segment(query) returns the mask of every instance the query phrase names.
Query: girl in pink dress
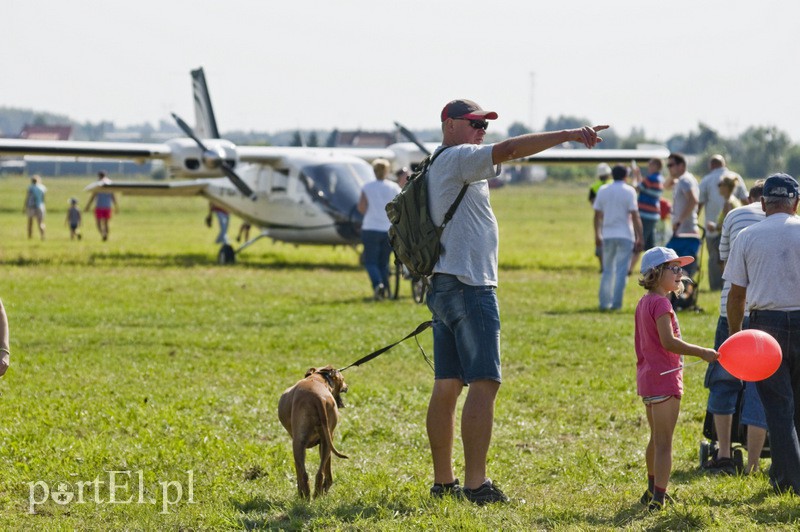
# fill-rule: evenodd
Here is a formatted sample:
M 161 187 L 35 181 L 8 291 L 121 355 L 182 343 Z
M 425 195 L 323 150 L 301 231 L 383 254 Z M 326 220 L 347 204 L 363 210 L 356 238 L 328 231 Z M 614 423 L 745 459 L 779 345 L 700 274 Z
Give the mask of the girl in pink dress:
M 645 405 L 650 432 L 650 437 L 646 451 L 646 460 L 648 476 L 648 489 L 639 500 L 651 510 L 660 510 L 667 498 L 666 491 L 672 466 L 672 440 L 680 409 L 680 401 L 683 391 L 682 366 L 682 355 L 698 356 L 707 362 L 714 362 L 719 356 L 717 351 L 684 342 L 681 338 L 680 328 L 669 297 L 670 292 L 681 293 L 684 273 L 682 268 L 695 260 L 688 256 L 679 257 L 671 248 L 656 247 L 649 250 L 642 256 L 640 285 L 649 291 L 640 299 L 635 312 L 635 347 L 637 358 L 637 390 Z

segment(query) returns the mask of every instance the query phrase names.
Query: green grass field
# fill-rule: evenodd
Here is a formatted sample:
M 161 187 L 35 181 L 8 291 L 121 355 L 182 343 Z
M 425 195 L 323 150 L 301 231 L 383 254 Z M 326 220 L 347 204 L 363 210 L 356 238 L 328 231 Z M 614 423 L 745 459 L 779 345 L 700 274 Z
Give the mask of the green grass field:
M 311 366 L 343 366 L 402 337 L 430 316 L 425 305 L 415 305 L 405 285 L 397 302 L 372 303 L 367 278 L 353 250 L 294 246 L 263 241 L 249 249 L 232 268 L 216 266 L 215 233 L 202 223 L 208 205 L 202 200 L 121 197 L 121 213 L 113 217 L 110 241 L 102 243 L 88 213 L 83 241 L 70 241 L 64 221 L 69 196 L 87 200 L 82 190 L 93 178 L 47 180 L 48 238 L 28 240 L 21 208 L 27 179 L 0 178 L 0 293 L 10 317 L 12 366 L 0 382 L 0 530 L 204 530 L 259 529 L 425 530 L 796 529 L 800 513 L 796 498 L 773 495 L 764 476 L 712 478 L 697 470 L 706 398 L 701 364 L 686 369 L 686 391 L 674 444 L 672 493 L 679 502 L 661 514 L 649 515 L 637 502 L 645 486 L 644 450 L 648 426 L 634 385 L 633 310 L 642 290 L 630 281 L 621 313 L 596 313 L 599 278 L 593 252 L 592 215 L 583 186 L 549 184 L 494 190 L 491 198 L 501 227 L 500 286 L 504 380 L 498 400 L 488 474 L 513 498 L 509 505 L 479 508 L 457 500 L 432 500 L 428 495 L 432 475 L 424 421 L 433 376 L 413 341 L 344 374 L 350 387 L 335 443 L 350 459 L 333 459 L 334 484 L 328 496 L 308 503 L 297 499 L 290 440 L 277 419 L 277 397 Z M 718 309 L 718 293 L 699 296 L 706 313 L 679 315 L 685 340 L 711 346 Z M 423 348 L 432 357 L 430 332 L 420 335 Z M 463 462 L 457 441 L 456 470 L 463 476 Z M 316 472 L 317 455 L 309 452 L 309 473 Z

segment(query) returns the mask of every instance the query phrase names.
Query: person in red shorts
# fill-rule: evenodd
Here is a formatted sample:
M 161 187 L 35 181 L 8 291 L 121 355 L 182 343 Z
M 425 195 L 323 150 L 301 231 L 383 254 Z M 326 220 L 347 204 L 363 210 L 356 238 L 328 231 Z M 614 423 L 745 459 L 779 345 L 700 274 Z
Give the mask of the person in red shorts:
M 103 241 L 107 241 L 109 234 L 109 222 L 113 207 L 115 212 L 119 213 L 119 208 L 114 194 L 106 192 L 99 192 L 95 190 L 89 200 L 85 208 L 86 213 L 90 210 L 92 203 L 95 203 L 95 216 L 97 228 L 101 235 Z M 110 181 L 103 170 L 98 173 L 98 182 L 110 185 Z

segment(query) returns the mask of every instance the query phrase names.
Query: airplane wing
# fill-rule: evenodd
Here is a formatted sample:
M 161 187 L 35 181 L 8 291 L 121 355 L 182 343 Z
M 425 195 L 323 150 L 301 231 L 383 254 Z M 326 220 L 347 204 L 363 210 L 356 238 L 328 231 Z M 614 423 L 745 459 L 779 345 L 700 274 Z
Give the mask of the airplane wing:
M 161 144 L 81 141 L 46 141 L 26 139 L 10 139 L 0 138 L 0 156 L 30 156 L 96 158 L 133 160 L 139 162 L 152 159 L 163 160 L 171 176 L 192 179 L 228 176 L 232 180 L 230 174 L 239 162 L 275 167 L 284 167 L 305 157 L 318 163 L 327 159 L 338 161 L 354 156 L 370 162 L 377 158 L 395 160 L 396 155 L 391 149 L 381 148 L 274 147 L 270 146 L 237 146 L 225 139 L 203 139 L 202 151 L 194 138 L 173 138 Z M 175 188 L 175 184 L 157 184 L 151 189 L 139 183 L 127 187 L 123 192 L 130 194 L 185 195 L 195 193 L 188 190 Z M 224 168 L 225 164 L 230 169 L 227 173 Z
M 602 162 L 628 164 L 633 160 L 640 164 L 646 163 L 651 159 L 666 159 L 670 152 L 666 147 L 654 146 L 641 149 L 586 149 L 582 148 L 574 149 L 565 149 L 553 148 L 531 156 L 507 162 L 508 165 L 521 164 L 585 164 Z
M 201 195 L 209 184 L 209 180 L 194 180 L 190 181 L 150 182 L 116 182 L 110 181 L 105 183 L 97 182 L 91 184 L 84 189 L 86 192 L 117 192 L 129 195 L 148 196 L 188 196 Z
M 264 146 L 236 146 L 237 156 L 241 162 L 270 165 L 275 166 L 288 156 L 309 154 L 319 156 L 329 155 L 332 157 L 345 155 L 354 156 L 370 162 L 381 157 L 391 161 L 396 157 L 395 152 L 387 148 L 354 148 L 338 147 L 334 148 L 324 147 L 286 147 Z
M 611 163 L 629 164 L 634 161 L 639 164 L 645 163 L 654 158 L 663 159 L 667 158 L 670 152 L 666 147 L 657 145 L 641 145 L 634 149 L 593 149 L 577 148 L 573 149 L 561 148 L 551 148 L 534 155 L 510 161 L 503 164 L 507 166 L 558 164 L 588 164 L 604 162 Z M 410 142 L 392 144 L 388 149 L 395 154 L 395 158 L 389 158 L 398 166 L 412 166 L 420 163 L 426 155 L 417 144 Z M 429 154 L 441 145 L 436 143 L 424 143 L 423 145 Z
M 170 158 L 172 151 L 166 144 L 78 141 L 49 141 L 18 139 L 0 139 L 0 155 L 17 156 L 33 155 L 62 157 L 66 156 L 140 160 L 159 159 L 165 160 Z

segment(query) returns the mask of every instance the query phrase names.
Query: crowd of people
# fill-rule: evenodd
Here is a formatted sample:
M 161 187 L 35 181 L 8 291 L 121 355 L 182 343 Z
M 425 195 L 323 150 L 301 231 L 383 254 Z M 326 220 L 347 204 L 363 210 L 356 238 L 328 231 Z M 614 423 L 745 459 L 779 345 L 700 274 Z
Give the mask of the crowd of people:
M 780 173 L 756 182 L 748 192 L 742 177 L 728 169 L 723 155 L 715 155 L 708 160 L 709 171 L 698 184 L 682 153 L 670 153 L 666 161 L 667 175 L 662 175 L 663 160 L 649 160 L 645 174 L 638 166 L 600 164 L 588 196 L 594 212 L 595 253 L 600 260 L 599 310 L 620 311 L 628 277 L 639 268 L 638 284 L 647 291 L 637 304 L 633 326 L 637 390 L 644 404 L 650 433 L 645 454 L 648 483 L 640 502 L 656 511 L 672 500 L 667 491 L 672 465 L 672 440 L 683 392 L 683 354 L 708 361 L 705 383 L 709 390 L 708 405 L 720 446 L 704 467 L 713 473 L 737 473 L 731 458 L 732 419 L 743 394 L 741 422 L 748 427 L 746 474 L 758 470 L 761 451 L 768 435 L 771 455 L 770 481 L 776 490 L 800 493 L 800 394 L 800 342 L 800 268 L 800 218 L 796 217 L 800 187 L 793 177 Z M 500 164 L 571 141 L 592 148 L 601 142 L 604 125 L 522 135 L 484 146 L 485 132 L 498 113 L 482 109 L 474 101 L 459 99 L 447 103 L 441 112 L 442 144 L 436 151 L 442 154 L 428 170 L 429 210 L 437 226 L 461 188 L 467 184 L 461 208 L 440 237 L 443 249 L 430 280 L 426 303 L 432 315 L 435 375 L 426 420 L 433 470 L 432 497 L 459 496 L 480 505 L 510 500 L 488 475 L 487 467 L 494 420 L 494 405 L 502 382 L 499 303 L 497 298 L 499 230 L 489 199 L 489 180 L 497 175 Z M 372 163 L 376 179 L 363 187 L 358 209 L 363 215 L 364 262 L 374 300 L 389 296 L 389 222 L 384 208 L 410 176 L 407 167 L 392 174 L 390 161 L 379 159 Z M 710 290 L 720 292 L 720 309 L 713 349 L 689 343 L 682 338 L 673 296 L 688 288 L 684 281 L 696 271 L 703 239 L 708 250 L 707 267 Z M 718 363 L 721 343 L 744 327 L 762 330 L 775 337 L 784 352 L 778 372 L 762 381 L 744 384 Z M 24 198 L 30 239 L 36 220 L 42 240 L 45 236 L 45 187 L 35 175 Z M 95 190 L 84 210 L 94 205 L 95 220 L 102 239 L 107 241 L 112 208 L 118 212 L 115 195 Z M 464 459 L 463 486 L 452 465 L 458 400 L 465 387 L 468 391 L 462 407 L 460 432 Z M 10 358 L 7 317 L 0 301 L 0 376 L 7 370 Z M 228 212 L 210 203 L 207 224 L 215 214 L 221 227 L 216 242 L 227 243 Z M 72 238 L 80 238 L 81 214 L 73 197 L 66 219 Z M 671 190 L 671 206 L 663 195 Z M 250 229 L 243 226 L 237 240 Z M 98 181 L 108 180 L 100 171 Z
M 724 157 L 716 153 L 708 161 L 709 172 L 699 181 L 688 171 L 686 156 L 672 152 L 667 159 L 667 176 L 661 176 L 662 161 L 650 160 L 646 177 L 637 166 L 610 168 L 613 181 L 607 182 L 608 164 L 597 166 L 598 181 L 590 186 L 590 197 L 595 213 L 595 254 L 602 257 L 599 297 L 600 310 L 620 310 L 627 276 L 634 272 L 638 251 L 643 251 L 639 282 L 649 292 L 636 305 L 637 386 L 645 404 L 651 434 L 646 453 L 649 486 L 640 501 L 655 510 L 671 500 L 666 491 L 671 465 L 671 442 L 682 392 L 681 355 L 696 355 L 709 362 L 705 378 L 708 395 L 707 411 L 718 439 L 716 449 L 703 465 L 706 472 L 722 474 L 751 473 L 758 470 L 762 451 L 768 438 L 772 460 L 768 478 L 776 490 L 800 493 L 800 407 L 795 407 L 795 396 L 800 402 L 800 374 L 792 369 L 800 362 L 800 346 L 791 334 L 800 328 L 800 272 L 788 266 L 800 259 L 800 218 L 796 217 L 799 191 L 797 181 L 784 173 L 757 180 L 749 191 L 741 175 L 729 170 Z M 696 289 L 691 278 L 699 270 L 698 255 L 704 239 L 707 252 L 706 268 L 710 291 L 720 291 L 720 311 L 712 350 L 681 341 L 674 298 L 685 289 Z M 776 338 L 783 349 L 783 360 L 777 372 L 761 382 L 744 382 L 730 374 L 717 360 L 719 347 L 733 334 L 745 328 L 764 330 Z M 741 432 L 733 423 L 736 411 L 746 439 L 747 464 L 736 464 L 732 458 L 732 439 Z M 656 226 L 669 216 L 670 237 L 656 238 Z M 663 191 L 672 190 L 672 204 L 664 210 Z M 638 191 L 638 205 L 631 200 Z
M 29 239 L 33 238 L 34 221 L 36 222 L 41 240 L 45 240 L 45 219 L 46 215 L 45 198 L 47 191 L 40 175 L 33 175 L 26 191 L 23 208 L 23 212 L 27 218 L 27 233 Z M 112 207 L 117 214 L 119 209 L 115 194 L 107 192 L 93 191 L 83 211 L 89 212 L 93 204 L 97 228 L 102 240 L 106 241 L 109 236 L 109 223 L 112 213 Z M 78 199 L 73 197 L 69 199 L 69 204 L 64 224 L 69 227 L 70 240 L 82 240 L 82 235 L 80 229 L 82 222 L 82 215 L 78 205 Z M 97 183 L 110 183 L 104 171 L 99 171 L 97 179 Z
M 27 232 L 29 240 L 33 238 L 34 226 L 38 228 L 41 240 L 45 240 L 45 219 L 46 215 L 45 198 L 47 191 L 40 175 L 33 175 L 26 191 L 23 208 L 23 212 L 27 218 Z M 115 193 L 93 190 L 84 208 L 83 212 L 93 211 L 97 229 L 102 241 L 108 241 L 110 234 L 110 222 L 112 215 L 121 212 Z M 230 215 L 223 207 L 209 202 L 209 212 L 205 220 L 207 226 L 212 227 L 212 217 L 216 217 L 220 228 L 214 242 L 222 244 L 229 244 L 229 239 L 227 235 Z M 82 213 L 79 207 L 77 198 L 71 197 L 69 203 L 64 223 L 69 229 L 70 240 L 82 240 L 83 236 L 81 230 L 83 223 Z M 237 242 L 249 240 L 251 225 L 246 221 L 241 224 L 236 238 Z M 111 183 L 105 171 L 99 171 L 97 175 L 97 184 Z M 403 174 L 398 173 L 398 179 Z

